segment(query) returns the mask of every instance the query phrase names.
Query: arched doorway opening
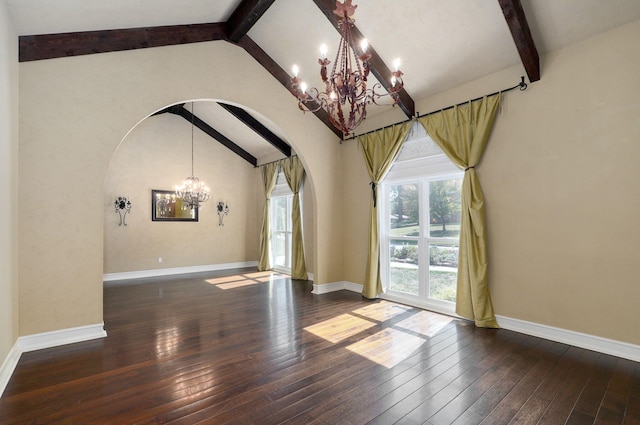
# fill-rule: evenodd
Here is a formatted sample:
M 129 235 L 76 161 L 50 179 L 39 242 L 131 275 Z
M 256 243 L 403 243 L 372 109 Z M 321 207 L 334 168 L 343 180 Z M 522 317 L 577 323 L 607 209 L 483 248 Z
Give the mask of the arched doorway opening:
M 165 107 L 152 113 L 135 125 L 127 134 L 113 154 L 105 177 L 104 190 L 105 211 L 114 211 L 104 217 L 104 247 L 103 264 L 105 281 L 165 275 L 255 265 L 258 259 L 259 233 L 264 197 L 259 170 L 244 157 L 218 141 L 200 125 L 193 125 L 194 173 L 210 187 L 211 197 L 199 210 L 198 221 L 152 221 L 152 190 L 171 190 L 191 173 L 191 138 L 192 124 L 183 114 L 167 112 L 176 107 L 184 107 L 191 111 L 191 99 Z M 236 140 L 237 144 L 254 156 L 259 164 L 279 159 L 285 156 L 265 140 L 259 142 L 248 140 L 250 132 L 256 138 L 256 132 L 224 110 L 224 101 L 212 99 L 193 100 L 195 120 L 210 126 L 231 141 Z M 305 245 L 308 268 L 313 272 L 314 246 L 313 224 L 315 206 L 312 179 L 308 176 L 303 191 Z M 125 196 L 132 203 L 131 212 L 127 214 L 125 222 L 121 223 L 121 211 L 116 211 L 113 205 L 116 199 Z M 264 116 L 245 107 L 232 104 L 245 110 L 286 141 L 279 128 Z M 221 227 L 216 207 L 219 201 L 230 207 Z

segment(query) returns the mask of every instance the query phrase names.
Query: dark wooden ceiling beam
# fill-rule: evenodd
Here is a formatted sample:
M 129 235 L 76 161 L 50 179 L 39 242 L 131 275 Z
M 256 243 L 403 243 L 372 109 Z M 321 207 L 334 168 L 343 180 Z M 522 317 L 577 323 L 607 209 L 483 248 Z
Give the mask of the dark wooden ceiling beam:
M 290 89 L 290 84 L 291 76 L 283 69 L 259 46 L 249 37 L 245 35 L 239 42 L 238 45 L 246 51 L 259 63 L 281 84 L 288 89 Z M 320 109 L 317 111 L 312 113 L 319 119 L 340 138 L 343 137 L 342 132 L 335 127 L 330 121 L 327 113 L 324 109 Z M 311 108 L 315 107 L 315 103 Z
M 284 141 L 251 115 L 245 110 L 239 107 L 232 105 L 218 102 L 218 104 L 254 131 L 286 156 L 291 157 L 291 147 Z
M 520 0 L 498 0 L 514 41 L 524 67 L 530 81 L 533 82 L 540 80 L 540 67 L 539 56 L 523 9 Z
M 227 31 L 229 41 L 236 43 L 240 41 L 240 39 L 246 35 L 251 28 L 262 16 L 273 3 L 276 0 L 243 0 L 234 11 L 227 22 Z
M 137 49 L 226 39 L 226 25 L 222 23 L 208 23 L 204 24 L 181 25 L 110 30 L 19 36 L 19 61 L 22 62 L 56 58 Z
M 383 87 L 388 91 L 391 89 L 391 84 L 392 72 L 380 57 L 370 43 L 367 52 L 371 54 L 371 58 L 369 61 L 371 71 Z M 336 29 L 339 32 L 341 32 L 338 16 L 333 13 L 336 7 L 335 0 L 314 0 L 314 2 Z M 399 93 L 399 106 L 408 118 L 415 116 L 415 105 L 414 101 L 404 88 Z M 351 29 L 352 36 L 354 43 L 359 44 L 362 39 L 365 38 L 358 28 L 354 25 Z
M 193 125 L 229 149 L 248 162 L 253 166 L 257 166 L 257 159 L 248 152 L 220 133 L 208 124 L 195 115 L 194 115 L 181 104 L 179 105 L 174 105 L 156 113 L 155 115 L 168 112 L 182 117 L 190 123 L 193 122 Z

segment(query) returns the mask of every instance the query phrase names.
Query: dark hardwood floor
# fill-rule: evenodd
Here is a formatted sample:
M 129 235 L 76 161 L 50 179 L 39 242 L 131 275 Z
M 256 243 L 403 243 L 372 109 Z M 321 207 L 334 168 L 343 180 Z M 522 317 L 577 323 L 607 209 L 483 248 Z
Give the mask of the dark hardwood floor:
M 622 359 L 508 331 L 479 329 L 467 322 L 390 302 L 363 300 L 359 294 L 343 291 L 320 295 L 311 294 L 311 282 L 292 281 L 282 275 L 244 270 L 106 285 L 104 292 L 104 315 L 107 338 L 23 354 L 0 402 L 0 424 L 366 424 L 593 424 L 640 424 L 640 364 Z

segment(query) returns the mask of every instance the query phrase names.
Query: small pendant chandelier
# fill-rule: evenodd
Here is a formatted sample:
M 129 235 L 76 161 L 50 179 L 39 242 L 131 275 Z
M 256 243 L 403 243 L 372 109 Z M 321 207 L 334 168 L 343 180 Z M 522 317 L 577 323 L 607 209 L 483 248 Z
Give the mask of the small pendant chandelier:
M 185 204 L 192 209 L 198 209 L 200 204 L 207 201 L 210 196 L 208 187 L 206 187 L 204 182 L 200 182 L 198 178 L 194 176 L 194 104 L 192 101 L 191 120 L 191 176 L 186 178 L 180 186 L 176 186 L 175 190 L 176 196 Z
M 402 73 L 399 69 L 399 59 L 394 61 L 395 69 L 392 73 L 390 90 L 381 92 L 375 91 L 382 89 L 382 85 L 378 83 L 371 88 L 367 89 L 367 80 L 370 70 L 369 61 L 372 55 L 367 52 L 368 43 L 366 39 L 362 40 L 360 46 L 361 54 L 357 55 L 352 41 L 351 28 L 355 22 L 352 18 L 357 6 L 351 4 L 353 0 L 345 0 L 343 4 L 336 0 L 336 8 L 333 13 L 340 17 L 341 38 L 330 75 L 327 75 L 327 67 L 331 62 L 326 58 L 327 50 L 325 45 L 321 46 L 321 57 L 318 61 L 320 66 L 320 73 L 322 80 L 325 84 L 325 89 L 321 91 L 315 88 L 309 88 L 298 76 L 299 68 L 295 64 L 292 71 L 294 75 L 291 79 L 291 92 L 297 97 L 299 108 L 304 112 L 308 111 L 315 112 L 322 108 L 326 110 L 332 124 L 343 133 L 345 138 L 351 134 L 354 130 L 366 117 L 366 106 L 372 104 L 378 104 L 378 99 L 385 96 L 391 96 L 394 101 L 393 106 L 399 103 L 399 92 L 403 87 Z

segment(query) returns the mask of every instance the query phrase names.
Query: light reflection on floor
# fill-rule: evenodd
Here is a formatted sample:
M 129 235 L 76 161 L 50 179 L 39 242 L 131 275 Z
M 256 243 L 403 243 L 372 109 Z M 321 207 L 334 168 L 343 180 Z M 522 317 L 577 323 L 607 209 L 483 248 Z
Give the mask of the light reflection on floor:
M 377 333 L 365 336 L 361 339 L 345 348 L 372 361 L 389 368 L 393 367 L 410 356 L 416 350 L 430 338 L 435 335 L 454 319 L 453 318 L 387 301 L 381 301 L 312 325 L 303 329 L 335 344 L 385 322 L 401 314 L 411 314 L 406 319 L 390 325 Z
M 155 354 L 157 358 L 167 357 L 176 353 L 179 347 L 180 337 L 180 329 L 176 326 L 169 326 L 156 332 L 155 337 Z
M 390 368 L 401 362 L 407 358 L 426 341 L 426 339 L 403 331 L 391 328 L 387 328 L 375 334 L 361 340 L 345 348 L 385 367 Z
M 379 322 L 391 319 L 396 316 L 408 312 L 414 308 L 407 306 L 385 301 L 382 302 L 371 304 L 362 308 L 353 311 L 354 314 L 360 315 Z
M 292 333 L 295 328 L 295 316 L 293 310 L 295 300 L 293 296 L 291 285 L 273 285 L 273 283 L 284 278 L 289 278 L 289 276 L 276 272 L 270 271 L 265 271 L 261 272 L 253 272 L 208 279 L 204 281 L 222 290 L 226 290 L 254 285 L 267 284 L 268 295 L 266 305 L 269 314 L 266 319 L 269 324 L 269 340 L 272 347 L 276 347 L 281 350 L 290 349 L 293 351 L 297 350 L 295 342 L 291 337 Z
M 428 337 L 433 337 L 449 323 L 454 319 L 450 317 L 423 310 L 421 310 L 410 317 L 396 324 L 395 326 L 400 328 L 407 329 Z
M 207 279 L 205 281 L 210 284 L 214 285 L 223 290 L 270 282 L 274 280 L 286 277 L 287 276 L 269 271 L 265 271 L 263 272 L 247 273 L 217 278 Z
M 333 343 L 337 343 L 376 325 L 377 323 L 357 317 L 350 314 L 343 314 L 305 328 L 305 330 L 312 333 Z

